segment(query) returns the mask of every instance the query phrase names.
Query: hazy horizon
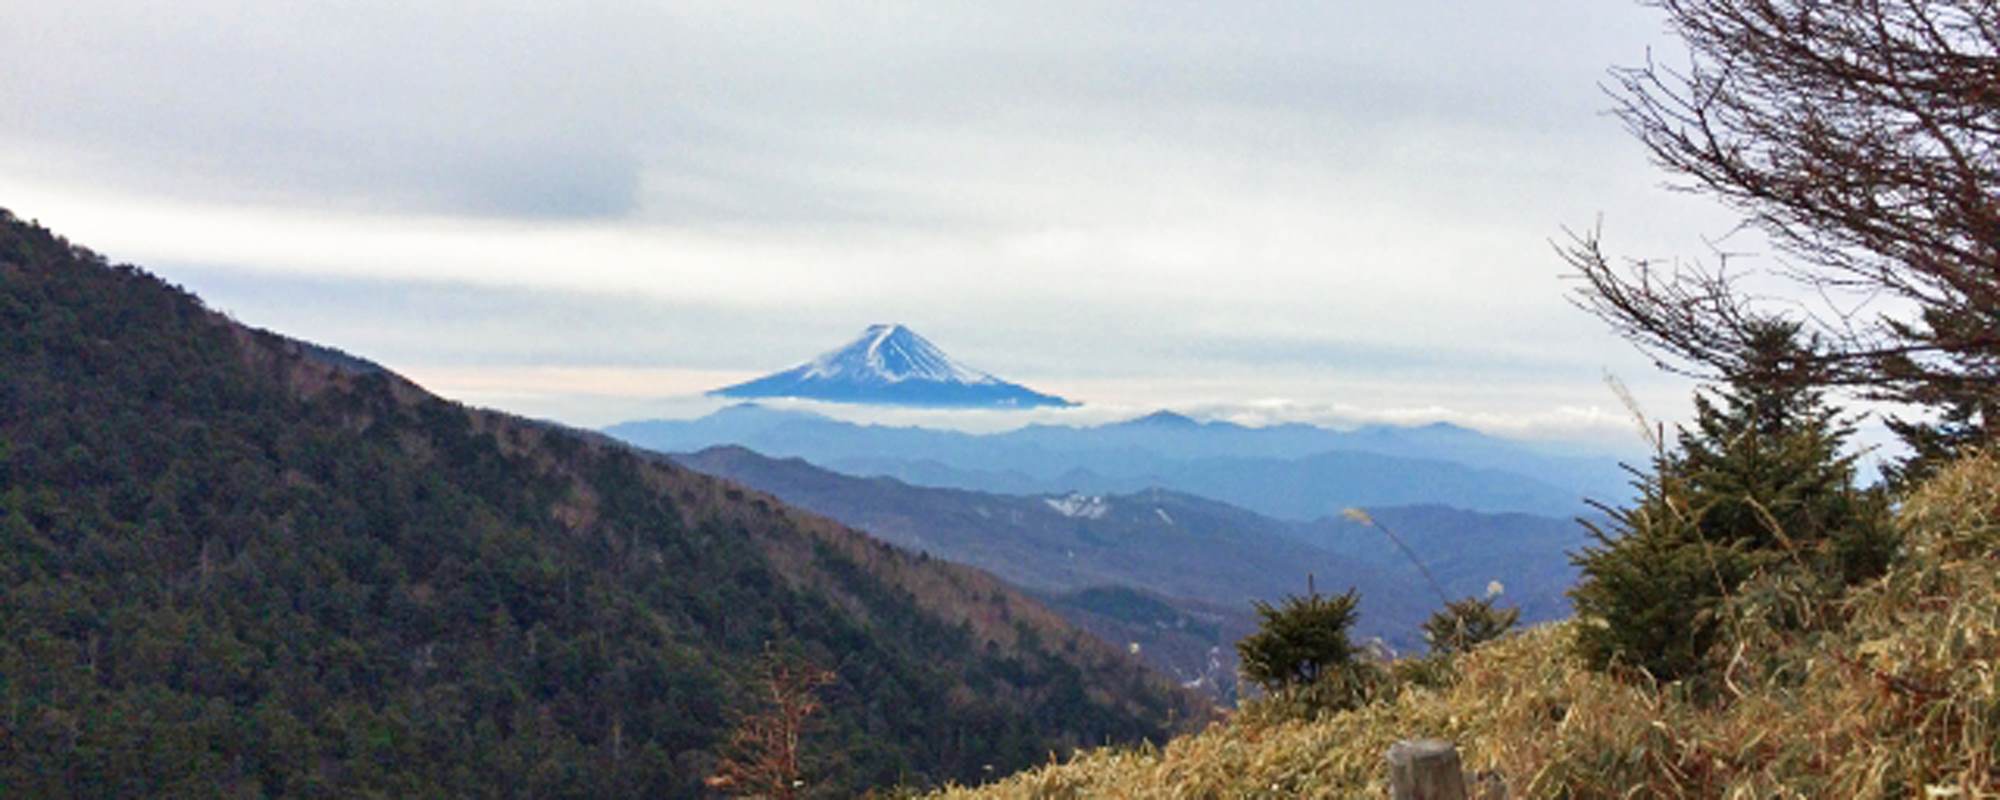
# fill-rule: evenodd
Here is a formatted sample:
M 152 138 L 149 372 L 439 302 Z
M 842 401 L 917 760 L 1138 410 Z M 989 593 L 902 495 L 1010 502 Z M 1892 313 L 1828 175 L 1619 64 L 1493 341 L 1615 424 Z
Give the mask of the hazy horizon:
M 112 257 L 151 269 L 246 322 L 371 357 L 449 397 L 580 426 L 701 413 L 703 391 L 803 362 L 874 322 L 905 322 L 969 365 L 1085 405 L 1007 419 L 1107 420 L 1163 408 L 1243 422 L 1457 423 L 1503 435 L 1631 449 L 1639 437 L 1605 375 L 1628 383 L 1648 415 L 1671 421 L 1685 414 L 1690 382 L 1666 374 L 1564 298 L 1569 286 L 1549 240 L 1599 220 L 1620 252 L 1699 258 L 1734 222 L 1723 208 L 1665 188 L 1596 88 L 1608 68 L 1668 52 L 1658 14 L 1634 4 L 1561 0 L 1523 9 L 1450 4 L 1018 5 L 996 10 L 894 5 L 840 12 L 813 5 L 607 3 L 580 10 L 511 3 L 471 16 L 449 2 L 366 3 L 336 11 L 201 0 L 164 10 L 138 2 L 85 0 L 12 9 L 0 41 L 14 57 L 0 97 L 0 205 Z M 882 411 L 877 416 L 977 428 L 992 418 Z

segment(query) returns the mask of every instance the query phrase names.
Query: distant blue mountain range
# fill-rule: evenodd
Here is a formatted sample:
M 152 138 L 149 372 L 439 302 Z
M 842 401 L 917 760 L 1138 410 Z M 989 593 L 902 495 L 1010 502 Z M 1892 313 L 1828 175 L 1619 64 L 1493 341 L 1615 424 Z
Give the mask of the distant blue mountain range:
M 893 477 L 915 485 L 1015 494 L 1127 493 L 1160 487 L 1207 497 L 1280 519 L 1309 520 L 1336 514 L 1350 506 L 1437 504 L 1484 512 L 1521 512 L 1565 517 L 1587 511 L 1586 499 L 1620 501 L 1628 498 L 1627 474 L 1609 457 L 1548 454 L 1522 444 L 1447 424 L 1412 427 L 1374 426 L 1340 431 L 1303 424 L 1251 427 L 1217 421 L 1201 422 L 1169 411 L 1095 427 L 1035 425 L 1001 433 L 975 434 L 931 429 L 852 424 L 816 414 L 741 403 L 699 419 L 636 421 L 612 426 L 603 432 L 635 445 L 663 452 L 692 452 L 719 445 L 740 445 L 774 457 L 797 457 L 849 475 Z
M 974 407 L 1021 408 L 1076 405 L 1067 399 L 1035 391 L 957 363 L 929 341 L 903 325 L 873 325 L 849 344 L 785 371 L 714 390 L 711 395 L 732 398 L 797 398 L 841 403 L 933 407 Z
M 639 421 L 612 426 L 605 433 L 709 473 L 724 476 L 864 529 L 892 543 L 980 567 L 1045 596 L 1060 613 L 1112 641 L 1141 643 L 1145 658 L 1191 685 L 1231 698 L 1235 660 L 1228 645 L 1254 628 L 1249 602 L 1295 592 L 1313 575 L 1327 586 L 1360 588 L 1364 599 L 1360 631 L 1405 649 L 1420 646 L 1415 624 L 1441 603 L 1382 532 L 1345 518 L 1341 511 L 1360 506 L 1403 539 L 1454 597 L 1480 594 L 1495 580 L 1529 620 L 1553 619 L 1569 613 L 1563 594 L 1575 578 L 1567 553 L 1586 542 L 1575 516 L 1595 517 L 1586 499 L 1616 503 L 1630 496 L 1624 472 L 1612 458 L 1554 453 L 1450 424 L 1334 430 L 1303 424 L 1251 427 L 1163 411 L 1120 422 L 1093 426 L 1036 425 L 990 434 L 850 423 L 817 414 L 744 403 L 696 419 Z
M 1160 489 L 1128 494 L 1013 495 L 911 486 L 891 478 L 850 478 L 795 458 L 773 459 L 736 446 L 670 456 L 677 463 L 772 494 L 793 505 L 832 517 L 901 547 L 978 567 L 1048 599 L 1057 612 L 1113 642 L 1141 642 L 1143 658 L 1186 683 L 1234 700 L 1234 641 L 1256 629 L 1251 600 L 1277 601 L 1316 578 L 1319 586 L 1359 589 L 1362 609 L 1356 632 L 1408 651 L 1422 646 L 1419 624 L 1444 601 L 1431 592 L 1411 561 L 1379 530 L 1339 516 L 1305 523 L 1278 520 L 1195 496 Z M 1518 608 L 1530 624 L 1570 615 L 1565 593 L 1576 575 L 1567 553 L 1589 543 L 1584 528 L 1573 520 L 1522 514 L 1485 514 L 1429 505 L 1370 508 L 1370 515 L 1411 547 L 1451 598 L 1484 595 L 1495 581 L 1504 586 L 1503 604 Z

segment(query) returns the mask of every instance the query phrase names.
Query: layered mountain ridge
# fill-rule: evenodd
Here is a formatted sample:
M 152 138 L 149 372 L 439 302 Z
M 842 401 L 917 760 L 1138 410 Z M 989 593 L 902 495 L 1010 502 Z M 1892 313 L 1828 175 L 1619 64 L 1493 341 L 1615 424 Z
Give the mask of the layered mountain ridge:
M 1008 495 L 909 485 L 889 477 L 859 478 L 828 471 L 796 458 L 773 459 L 736 446 L 670 456 L 675 462 L 769 492 L 791 503 L 833 517 L 900 546 L 979 567 L 1048 599 L 1061 614 L 1115 642 L 1136 643 L 1151 664 L 1226 701 L 1233 700 L 1234 642 L 1255 628 L 1251 600 L 1273 601 L 1305 590 L 1310 576 L 1320 587 L 1359 588 L 1363 600 L 1357 633 L 1405 650 L 1423 647 L 1417 625 L 1443 603 L 1413 566 L 1380 530 L 1340 517 L 1293 523 L 1180 492 L 1151 490 L 1127 494 Z M 1561 618 L 1570 612 L 1563 594 L 1575 576 L 1566 554 L 1587 541 L 1584 529 L 1572 520 L 1519 514 L 1484 514 L 1437 506 L 1370 508 L 1370 513 L 1415 549 L 1453 597 L 1481 596 L 1494 581 L 1505 587 L 1505 601 L 1531 622 Z
M 772 457 L 797 457 L 844 474 L 892 477 L 916 485 L 1011 494 L 1118 494 L 1163 488 L 1220 500 L 1271 517 L 1303 521 L 1336 514 L 1350 506 L 1439 504 L 1489 513 L 1513 512 L 1565 517 L 1592 511 L 1586 500 L 1620 500 L 1629 494 L 1627 475 L 1613 458 L 1551 453 L 1449 424 L 1335 430 L 1298 423 L 1253 428 L 1224 421 L 1200 421 L 1169 411 L 1097 426 L 1033 425 L 993 434 L 851 423 L 809 412 L 741 404 L 692 420 L 643 420 L 609 426 L 605 434 L 659 452 L 692 452 L 715 446 L 739 445 Z

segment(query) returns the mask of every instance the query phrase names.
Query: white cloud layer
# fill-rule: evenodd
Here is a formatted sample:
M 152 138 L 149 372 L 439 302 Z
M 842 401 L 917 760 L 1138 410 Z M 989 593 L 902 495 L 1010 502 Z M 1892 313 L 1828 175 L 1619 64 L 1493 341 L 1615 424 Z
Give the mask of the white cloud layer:
M 0 203 L 116 258 L 153 267 L 249 321 L 371 355 L 458 396 L 585 424 L 673 403 L 653 395 L 796 363 L 878 321 L 904 321 L 980 368 L 1113 409 L 1168 405 L 1319 419 L 1449 419 L 1532 435 L 1595 435 L 1623 423 L 1599 376 L 1616 371 L 1654 405 L 1680 409 L 1685 391 L 1569 305 L 1549 238 L 1603 214 L 1611 241 L 1641 255 L 1690 253 L 1731 218 L 1696 198 L 1665 193 L 1637 147 L 1600 110 L 1603 69 L 1668 45 L 1653 13 L 1634 4 L 1571 0 L 1528 3 L 963 4 L 402 2 L 296 3 L 65 1 L 0 10 Z

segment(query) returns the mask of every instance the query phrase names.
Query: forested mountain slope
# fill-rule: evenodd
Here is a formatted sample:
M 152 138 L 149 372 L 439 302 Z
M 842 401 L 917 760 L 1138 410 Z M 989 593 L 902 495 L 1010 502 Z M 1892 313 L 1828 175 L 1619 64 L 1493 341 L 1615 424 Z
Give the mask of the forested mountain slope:
M 237 324 L 140 270 L 118 267 L 0 210 L 0 631 L 0 796 L 226 795 L 696 796 L 735 713 L 753 708 L 749 682 L 767 650 L 807 659 L 836 672 L 819 729 L 808 738 L 808 793 L 842 797 L 881 783 L 965 780 L 1034 763 L 1069 745 L 1157 737 L 1203 710 L 1134 664 L 983 573 L 908 554 L 710 477 L 646 461 L 604 440 L 444 401 L 374 365 Z

